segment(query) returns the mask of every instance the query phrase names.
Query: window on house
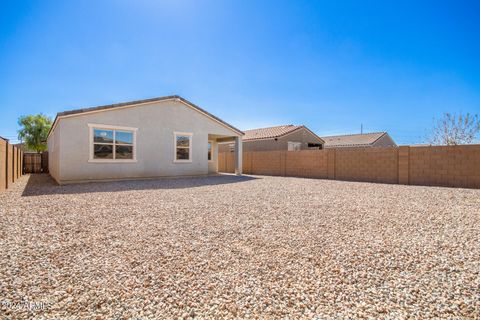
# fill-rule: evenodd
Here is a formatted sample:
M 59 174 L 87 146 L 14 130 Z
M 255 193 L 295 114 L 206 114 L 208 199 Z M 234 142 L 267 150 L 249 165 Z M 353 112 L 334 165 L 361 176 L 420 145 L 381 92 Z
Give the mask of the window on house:
M 301 150 L 301 142 L 294 142 L 288 141 L 288 151 L 297 151 Z
M 189 162 L 191 161 L 192 133 L 174 133 L 175 139 L 175 161 L 178 162 Z
M 323 145 L 322 147 L 322 144 L 316 143 L 308 143 L 308 148 L 315 149 L 322 149 Z
M 208 161 L 212 161 L 212 154 L 213 150 L 212 146 L 212 142 L 209 141 L 208 144 Z
M 91 127 L 93 139 L 92 140 L 92 150 L 90 160 L 96 161 L 100 161 L 104 160 L 109 161 L 128 161 L 135 160 L 135 130 L 130 130 L 119 128 L 118 129 L 108 126 L 108 128 L 95 127 Z

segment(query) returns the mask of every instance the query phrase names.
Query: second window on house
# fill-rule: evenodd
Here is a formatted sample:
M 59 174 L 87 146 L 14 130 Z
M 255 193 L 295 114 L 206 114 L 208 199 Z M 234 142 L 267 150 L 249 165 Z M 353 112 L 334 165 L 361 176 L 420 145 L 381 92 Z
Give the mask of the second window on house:
M 174 139 L 175 145 L 175 159 L 174 157 L 175 162 L 191 162 L 192 157 L 191 153 L 192 147 L 192 133 L 187 133 L 175 132 L 174 135 L 175 141 Z
M 207 153 L 208 161 L 212 161 L 212 154 L 213 150 L 212 147 L 212 143 L 210 140 L 208 143 L 208 149 Z

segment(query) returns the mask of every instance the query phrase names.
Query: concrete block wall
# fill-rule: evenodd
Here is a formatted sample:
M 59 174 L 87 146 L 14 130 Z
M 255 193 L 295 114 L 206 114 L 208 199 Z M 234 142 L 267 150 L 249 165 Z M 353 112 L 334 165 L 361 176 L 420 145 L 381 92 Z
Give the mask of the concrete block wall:
M 328 150 L 306 150 L 299 152 L 283 152 L 286 159 L 285 166 L 285 176 L 303 177 L 314 178 L 328 178 Z
M 326 149 L 322 150 L 280 151 L 243 152 L 243 170 L 245 174 L 304 177 L 356 181 L 454 187 L 480 188 L 480 145 L 466 145 L 462 146 L 399 147 Z M 227 152 L 219 154 L 219 171 L 234 173 L 234 153 Z
M 335 154 L 335 180 L 361 181 L 370 182 L 398 183 L 398 148 L 390 147 L 382 148 L 350 148 L 336 149 Z
M 251 167 L 250 171 L 255 174 L 264 175 L 280 176 L 284 176 L 285 168 L 285 151 L 262 151 L 260 152 L 250 152 L 250 163 Z
M 480 145 L 463 145 L 459 146 L 427 147 L 410 147 L 409 152 L 409 184 L 419 185 L 442 186 L 457 187 L 480 188 Z
M 410 148 L 408 147 L 403 146 L 398 148 L 398 183 L 401 184 L 409 184 L 409 180 L 410 152 Z

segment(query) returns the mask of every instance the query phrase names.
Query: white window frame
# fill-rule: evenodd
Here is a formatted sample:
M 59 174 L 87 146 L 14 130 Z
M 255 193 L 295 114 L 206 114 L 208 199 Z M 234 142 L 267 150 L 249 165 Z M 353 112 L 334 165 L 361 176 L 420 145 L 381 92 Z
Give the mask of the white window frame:
M 176 163 L 191 163 L 193 158 L 192 151 L 193 137 L 193 133 L 187 132 L 173 132 L 173 137 L 174 141 L 173 146 L 174 146 L 173 151 L 173 162 Z M 189 159 L 177 159 L 177 136 L 188 136 L 189 138 Z
M 95 163 L 133 163 L 137 162 L 137 146 L 136 139 L 138 128 L 133 127 L 117 126 L 102 124 L 96 124 L 88 123 L 89 131 L 89 158 L 88 162 Z M 113 155 L 115 158 L 115 130 L 122 131 L 129 131 L 133 133 L 133 142 L 132 140 L 133 158 L 131 159 L 94 159 L 94 129 L 107 130 L 113 130 L 114 132 L 113 140 L 114 140 L 113 147 L 114 145 L 113 151 Z
M 207 160 L 208 158 L 208 143 L 211 144 L 211 159 L 207 161 L 210 162 L 214 162 L 214 145 L 213 140 L 208 140 L 207 147 Z

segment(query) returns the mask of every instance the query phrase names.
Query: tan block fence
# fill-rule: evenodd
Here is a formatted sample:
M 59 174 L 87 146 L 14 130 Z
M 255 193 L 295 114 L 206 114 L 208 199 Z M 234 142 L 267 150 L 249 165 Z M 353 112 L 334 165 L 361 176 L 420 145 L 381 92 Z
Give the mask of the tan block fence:
M 480 188 L 480 145 L 463 145 L 461 146 L 437 146 L 415 147 L 408 146 L 377 148 L 353 148 L 314 150 L 286 151 L 243 152 L 243 173 L 248 174 L 316 178 L 339 180 L 435 186 Z M 228 152 L 218 154 L 219 172 L 234 172 L 234 153 Z
M 19 179 L 23 174 L 23 151 L 9 143 L 6 140 L 0 139 L 0 192 L 8 188 Z

